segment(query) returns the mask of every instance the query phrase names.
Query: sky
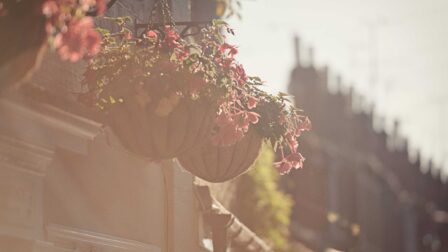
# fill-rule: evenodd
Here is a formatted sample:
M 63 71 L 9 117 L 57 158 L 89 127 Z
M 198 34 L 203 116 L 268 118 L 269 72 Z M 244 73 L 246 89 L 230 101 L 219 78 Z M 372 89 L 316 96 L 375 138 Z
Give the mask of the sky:
M 448 105 L 448 8 L 448 0 L 297 0 L 242 0 L 241 19 L 232 18 L 229 22 L 236 32 L 232 42 L 239 47 L 239 55 L 238 60 L 243 63 L 248 73 L 262 77 L 271 91 L 286 91 L 291 70 L 295 64 L 293 36 L 298 35 L 301 40 L 301 48 L 314 47 L 314 61 L 317 66 L 328 65 L 332 73 L 341 75 L 346 86 L 351 86 L 369 102 L 375 103 L 376 114 L 383 117 L 388 131 L 396 118 L 400 121 L 400 132 L 408 139 L 411 150 L 419 150 L 424 159 L 433 158 L 436 167 L 443 167 L 444 174 L 448 176 Z M 310 59 L 302 53 L 301 59 L 305 64 Z

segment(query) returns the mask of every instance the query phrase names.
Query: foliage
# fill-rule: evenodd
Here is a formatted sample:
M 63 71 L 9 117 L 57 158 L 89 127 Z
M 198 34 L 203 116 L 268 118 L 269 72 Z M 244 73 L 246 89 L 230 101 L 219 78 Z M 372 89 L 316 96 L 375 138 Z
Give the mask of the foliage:
M 238 186 L 237 197 L 236 214 L 240 220 L 258 235 L 272 244 L 274 251 L 290 251 L 290 244 L 288 243 L 289 233 L 290 216 L 292 207 L 292 199 L 287 195 L 279 190 L 277 184 L 280 176 L 272 169 L 273 165 L 274 155 L 272 148 L 265 144 L 262 149 L 261 153 L 251 170 L 247 173 L 241 176 Z
M 91 60 L 85 75 L 85 83 L 89 91 L 80 97 L 86 103 L 95 104 L 106 112 L 112 106 L 118 106 L 129 98 L 136 99 L 140 106 L 151 109 L 157 116 L 168 116 L 182 99 L 203 100 L 217 108 L 215 126 L 211 139 L 213 144 L 221 146 L 232 145 L 241 140 L 251 127 L 255 126 L 256 131 L 266 140 L 270 141 L 279 153 L 280 160 L 274 164 L 280 173 L 287 173 L 293 168 L 301 168 L 304 159 L 297 150 L 298 146 L 297 139 L 302 131 L 310 129 L 310 121 L 289 103 L 284 93 L 274 96 L 263 91 L 259 88 L 263 83 L 259 77 L 247 76 L 243 66 L 236 61 L 235 56 L 238 52 L 237 48 L 225 42 L 226 37 L 234 32 L 224 21 L 216 20 L 210 25 L 202 29 L 199 37 L 193 42 L 182 39 L 174 25 L 166 25 L 158 29 L 151 28 L 139 35 L 132 33 L 125 25 L 130 19 L 126 17 L 108 18 L 113 21 L 121 28 L 115 33 L 100 28 L 103 38 L 100 52 Z

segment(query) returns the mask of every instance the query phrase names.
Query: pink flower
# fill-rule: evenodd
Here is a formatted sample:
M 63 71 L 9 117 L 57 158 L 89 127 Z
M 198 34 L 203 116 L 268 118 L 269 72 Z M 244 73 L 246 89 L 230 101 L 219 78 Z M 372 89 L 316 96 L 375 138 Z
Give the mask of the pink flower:
M 252 109 L 255 108 L 258 102 L 258 99 L 254 98 L 256 97 L 250 96 L 248 98 L 247 105 L 248 109 Z
M 96 6 L 97 14 L 100 15 L 104 14 L 104 13 L 106 10 L 106 4 L 104 0 L 96 0 Z
M 217 131 L 212 138 L 212 142 L 216 145 L 225 146 L 232 145 L 239 141 L 243 136 L 244 138 L 244 133 L 248 131 L 249 124 L 255 120 L 257 120 L 257 114 L 255 113 L 249 115 L 245 112 L 232 113 L 228 112 L 221 112 L 217 117 L 215 122 L 217 126 Z
M 282 161 L 276 162 L 274 164 L 275 167 L 281 175 L 289 173 L 292 168 L 292 167 L 291 163 L 284 159 Z
M 238 51 L 235 46 L 230 45 L 230 44 L 225 43 L 220 46 L 219 50 L 222 54 L 226 53 L 227 50 L 229 54 L 232 58 L 233 57 L 238 53 Z
M 310 119 L 307 117 L 305 117 L 305 118 L 302 122 L 300 126 L 301 129 L 307 131 L 311 130 L 312 126 Z
M 56 0 L 48 0 L 43 3 L 42 8 L 42 12 L 47 18 L 46 26 L 46 30 L 47 34 L 51 35 L 56 30 L 56 26 L 63 20 L 63 16 L 61 12 L 60 3 L 56 2 Z M 64 25 L 65 27 L 65 22 Z
M 100 44 L 100 35 L 93 30 L 93 18 L 87 17 L 82 19 L 73 21 L 69 23 L 67 31 L 63 33 L 58 34 L 55 39 L 55 46 L 58 50 L 60 57 L 64 60 L 69 60 L 73 62 L 77 61 L 84 57 L 88 55 L 91 56 L 98 52 Z
M 59 12 L 59 6 L 56 0 L 48 0 L 44 2 L 42 6 L 42 12 L 45 16 L 50 17 L 58 14 Z
M 286 158 L 286 160 L 290 163 L 293 168 L 298 169 L 303 167 L 303 163 L 305 159 L 300 153 L 290 153 Z
M 236 79 L 237 77 L 238 84 L 243 85 L 246 83 L 248 78 L 242 65 L 241 64 L 237 64 L 234 68 L 234 70 L 236 74 Z
M 292 150 L 296 150 L 298 147 L 298 142 L 295 134 L 293 134 L 290 132 L 288 132 L 285 137 L 289 147 Z
M 227 125 L 230 124 L 234 123 L 234 122 L 233 118 L 228 115 L 229 114 L 224 113 L 220 113 L 217 117 L 215 121 L 217 126 L 222 127 Z
M 101 39 L 99 34 L 93 30 L 88 30 L 85 37 L 85 47 L 87 51 L 87 55 L 90 56 L 97 54 L 100 48 Z
M 79 4 L 82 10 L 82 11 L 86 12 L 89 11 L 90 8 L 96 5 L 96 1 L 94 0 L 79 0 Z
M 235 61 L 231 58 L 224 58 L 226 59 L 218 60 L 218 63 L 226 68 L 229 68 L 232 64 Z
M 247 119 L 253 124 L 254 124 L 258 123 L 260 115 L 254 112 L 247 112 L 246 115 L 247 115 Z
M 173 49 L 182 47 L 180 43 L 178 41 L 180 37 L 176 30 L 173 27 L 169 26 L 165 26 L 165 34 L 164 43 L 169 49 Z
M 275 168 L 279 171 L 280 174 L 285 174 L 289 173 L 292 168 L 297 169 L 301 168 L 303 167 L 304 157 L 299 153 L 291 153 L 280 161 L 274 163 Z
M 132 32 L 128 31 L 125 31 L 123 34 L 124 39 L 128 40 L 132 40 L 133 36 Z
M 151 30 L 147 32 L 146 35 L 149 39 L 154 40 L 156 40 L 158 36 L 156 32 L 152 30 Z
M 189 51 L 184 47 L 179 46 L 175 51 L 177 59 L 181 61 L 185 59 L 189 54 Z

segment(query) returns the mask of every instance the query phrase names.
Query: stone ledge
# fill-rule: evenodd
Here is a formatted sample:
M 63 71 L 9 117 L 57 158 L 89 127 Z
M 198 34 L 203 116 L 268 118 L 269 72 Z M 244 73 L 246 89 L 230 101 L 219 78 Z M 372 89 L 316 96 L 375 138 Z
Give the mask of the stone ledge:
M 0 122 L 0 129 L 4 134 L 13 135 L 18 138 L 34 144 L 44 146 L 52 150 L 58 147 L 82 154 L 87 154 L 89 143 L 103 131 L 101 124 L 67 112 L 63 110 L 50 105 L 37 102 L 28 99 L 17 97 L 6 99 L 0 99 L 0 116 L 2 119 Z
M 44 176 L 46 172 L 47 167 L 49 166 L 53 159 L 54 152 L 48 149 L 21 141 L 4 135 L 0 135 L 0 162 L 2 166 L 16 170 L 33 174 L 33 175 Z
M 69 249 L 74 249 L 81 252 L 88 251 L 97 251 L 120 252 L 161 252 L 160 248 L 153 245 L 143 243 L 136 241 L 121 238 L 112 236 L 79 229 L 53 224 L 49 224 L 46 229 L 48 240 L 56 245 L 61 245 Z

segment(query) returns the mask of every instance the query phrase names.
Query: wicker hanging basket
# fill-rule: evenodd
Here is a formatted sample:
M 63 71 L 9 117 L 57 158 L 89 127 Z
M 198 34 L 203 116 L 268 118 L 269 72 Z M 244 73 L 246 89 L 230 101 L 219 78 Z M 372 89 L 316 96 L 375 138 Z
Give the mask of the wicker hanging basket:
M 192 100 L 188 98 L 181 98 L 171 112 L 165 115 L 160 115 L 156 110 L 153 103 L 149 102 L 142 102 L 142 94 L 135 91 L 135 89 L 121 85 L 120 89 L 125 89 L 119 97 L 123 97 L 123 103 L 111 106 L 110 110 L 107 116 L 108 123 L 122 143 L 129 150 L 140 155 L 156 159 L 164 159 L 173 158 L 204 142 L 209 136 L 214 123 L 216 108 L 206 101 L 200 100 Z
M 187 170 L 196 176 L 207 181 L 216 183 L 230 180 L 246 172 L 255 161 L 259 153 L 261 147 L 262 139 L 255 130 L 250 130 L 241 140 L 232 146 L 224 147 L 217 147 L 208 142 L 205 144 L 191 150 L 183 155 L 179 156 L 178 159 L 181 165 Z

